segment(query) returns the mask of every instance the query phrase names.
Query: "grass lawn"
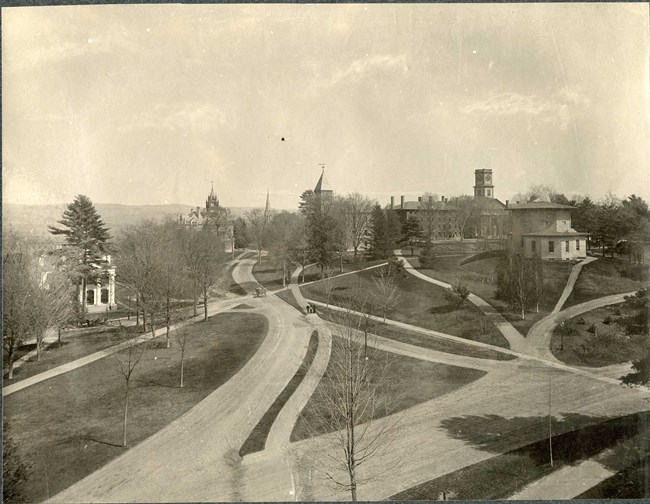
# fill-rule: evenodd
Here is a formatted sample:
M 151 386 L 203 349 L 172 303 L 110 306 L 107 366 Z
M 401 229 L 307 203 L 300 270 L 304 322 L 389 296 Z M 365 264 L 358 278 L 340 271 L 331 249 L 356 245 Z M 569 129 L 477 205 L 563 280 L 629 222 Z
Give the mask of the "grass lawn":
M 388 360 L 388 364 L 386 382 L 391 384 L 390 390 L 381 388 L 378 392 L 382 397 L 377 400 L 378 404 L 385 400 L 390 403 L 392 412 L 396 413 L 426 401 L 433 399 L 470 383 L 483 376 L 486 372 L 441 364 L 428 362 L 408 357 L 372 349 L 372 358 L 381 361 Z M 333 361 L 339 354 L 333 352 L 324 376 L 314 393 L 300 415 L 291 435 L 291 441 L 297 441 L 330 431 L 327 422 L 322 418 L 320 409 L 316 406 L 314 397 L 322 397 L 323 391 L 318 389 L 331 386 L 331 382 L 337 366 Z
M 253 275 L 258 282 L 269 290 L 275 290 L 282 287 L 282 280 L 283 272 L 281 264 L 275 264 L 270 259 L 266 259 L 262 265 L 255 264 L 253 268 Z M 387 261 L 384 260 L 365 260 L 360 256 L 356 261 L 350 256 L 344 260 L 342 271 L 341 271 L 338 263 L 332 264 L 334 275 L 364 269 Z M 305 283 L 321 280 L 321 275 L 320 268 L 315 265 L 305 269 L 305 273 L 304 277 Z M 287 268 L 290 275 L 299 265 L 293 264 Z M 302 282 L 302 274 L 299 277 Z
M 113 356 L 37 384 L 4 398 L 3 420 L 10 423 L 13 440 L 17 443 L 21 459 L 32 466 L 31 475 L 24 486 L 24 498 L 29 502 L 41 501 L 61 491 L 123 453 L 125 449 L 121 447 L 124 388 L 124 380 L 117 370 L 117 358 Z M 179 388 L 180 353 L 175 343 L 171 349 L 153 348 L 149 343 L 164 344 L 164 337 L 144 344 L 144 354 L 134 373 L 129 402 L 129 420 L 128 435 L 130 447 L 137 444 L 182 415 L 235 374 L 254 354 L 265 337 L 268 325 L 265 317 L 248 313 L 224 313 L 212 317 L 207 321 L 191 325 L 185 360 L 185 388 Z
M 444 289 L 404 273 L 399 282 L 399 297 L 394 308 L 388 311 L 387 317 L 394 320 L 481 342 L 508 348 L 508 343 L 501 333 L 493 326 L 477 308 L 470 304 L 460 309 L 455 309 L 449 306 L 443 297 Z M 368 292 L 376 289 L 373 280 L 376 270 L 370 270 L 342 277 L 334 280 L 334 287 L 329 302 L 338 306 L 342 304 L 349 289 L 360 288 Z M 328 302 L 322 281 L 302 288 L 303 296 L 322 302 Z M 377 310 L 374 315 L 381 316 Z
M 306 307 L 301 307 L 298 303 L 293 294 L 291 290 L 285 290 L 274 294 L 295 308 L 299 311 L 304 314 Z
M 625 303 L 621 303 L 600 308 L 583 314 L 567 321 L 568 326 L 572 329 L 571 334 L 562 336 L 562 327 L 556 327 L 551 340 L 551 350 L 556 358 L 570 365 L 587 366 L 597 367 L 626 362 L 639 359 L 647 355 L 650 350 L 650 342 L 647 335 L 639 334 L 626 334 L 625 330 L 616 323 L 604 324 L 603 321 L 608 317 L 613 320 L 622 317 L 632 316 L 637 311 L 631 308 Z M 586 330 L 593 326 L 593 333 Z
M 635 291 L 648 285 L 643 282 L 623 277 L 618 273 L 618 268 L 628 263 L 619 259 L 599 258 L 597 260 L 587 264 L 583 267 L 572 292 L 564 306 L 570 306 L 582 303 L 597 298 L 615 294 Z
M 471 500 L 476 499 L 504 499 L 518 492 L 528 485 L 565 465 L 574 464 L 597 455 L 602 451 L 640 434 L 647 436 L 648 428 L 639 415 L 634 414 L 613 419 L 608 419 L 596 424 L 575 426 L 574 430 L 553 436 L 553 449 L 554 467 L 549 465 L 549 441 L 545 439 L 505 453 L 426 482 L 391 496 L 389 500 L 441 500 L 444 492 L 447 499 Z M 616 468 L 629 463 L 633 458 L 627 450 L 620 450 L 604 461 L 606 466 Z M 642 485 L 640 493 L 631 494 L 637 498 L 644 497 L 647 491 Z M 580 421 L 588 421 L 590 417 L 583 417 Z
M 531 309 L 527 310 L 525 320 L 521 319 L 520 312 L 509 307 L 507 302 L 495 298 L 496 288 L 496 283 L 481 280 L 481 276 L 490 276 L 490 271 L 496 264 L 496 259 L 492 258 L 469 262 L 461 266 L 460 263 L 470 256 L 447 257 L 441 256 L 436 259 L 438 266 L 434 269 L 419 269 L 419 261 L 417 257 L 408 260 L 422 273 L 433 278 L 452 284 L 459 281 L 468 288 L 471 292 L 485 300 L 504 316 L 521 334 L 526 335 L 529 329 L 539 320 L 550 313 L 557 302 L 568 279 L 573 263 L 564 261 L 547 261 L 543 262 L 544 276 L 544 285 L 538 313 Z
M 311 336 L 305 357 L 301 365 L 285 388 L 259 422 L 249 436 L 240 449 L 239 454 L 242 457 L 248 454 L 263 450 L 269 433 L 272 426 L 280 412 L 303 380 L 312 363 L 318 348 L 318 334 L 315 330 Z
M 124 333 L 117 327 L 102 326 L 101 328 L 79 329 L 66 330 L 62 334 L 61 343 L 55 342 L 46 347 L 42 352 L 40 361 L 36 361 L 36 355 L 14 371 L 14 377 L 11 381 L 6 376 L 3 380 L 3 385 L 9 385 L 61 365 L 75 360 L 120 343 L 128 339 L 141 335 L 142 330 L 133 326 L 124 328 Z M 36 348 L 35 344 L 23 345 L 23 354 Z M 8 372 L 5 362 L 5 377 Z
M 639 463 L 625 469 L 606 479 L 590 489 L 577 496 L 576 499 L 648 499 L 650 496 L 650 488 L 647 483 L 649 458 L 645 456 Z
M 431 336 L 389 325 L 380 323 L 375 325 L 370 329 L 372 333 L 380 336 L 416 346 L 453 354 L 486 359 L 501 360 L 513 360 L 515 356 L 490 349 L 455 342 Z M 318 311 L 321 317 L 327 320 L 337 323 L 339 322 L 338 312 L 327 308 L 319 308 Z

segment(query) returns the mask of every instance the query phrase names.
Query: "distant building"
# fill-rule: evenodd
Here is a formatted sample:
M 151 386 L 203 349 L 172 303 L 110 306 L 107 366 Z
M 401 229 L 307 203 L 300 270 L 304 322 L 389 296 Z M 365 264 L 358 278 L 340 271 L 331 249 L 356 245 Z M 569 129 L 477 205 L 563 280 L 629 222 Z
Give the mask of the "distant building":
M 525 204 L 513 205 L 507 207 L 511 215 L 511 234 L 509 242 L 510 252 L 522 254 L 527 257 L 539 256 L 543 259 L 552 259 L 567 260 L 585 258 L 587 233 L 578 232 L 571 227 L 571 206 L 541 201 L 536 201 Z
M 464 238 L 478 238 L 501 239 L 506 238 L 509 228 L 509 216 L 506 210 L 506 205 L 494 197 L 494 188 L 491 169 L 476 169 L 475 174 L 474 197 L 474 214 L 464 228 Z M 425 200 L 425 196 L 419 197 L 417 201 L 405 201 L 405 197 L 401 196 L 399 206 L 395 205 L 395 198 L 391 197 L 389 209 L 397 213 L 400 221 L 403 225 L 410 216 L 418 216 L 420 212 L 425 210 L 433 212 L 434 229 L 432 239 L 451 239 L 460 238 L 461 229 L 460 214 L 459 208 L 443 196 L 440 201 Z
M 101 259 L 90 264 L 94 271 L 92 277 L 97 279 L 93 282 L 89 280 L 87 283 L 85 295 L 87 312 L 92 313 L 105 312 L 116 307 L 115 294 L 116 284 L 115 280 L 116 274 L 116 267 L 111 264 L 111 255 L 103 255 Z M 63 254 L 58 254 L 54 255 L 50 252 L 40 256 L 38 261 L 41 277 L 41 286 L 47 289 L 49 276 L 55 269 L 60 267 L 55 259 L 56 256 L 64 263 L 69 259 Z M 82 304 L 84 295 L 81 283 L 77 287 L 78 292 L 77 297 L 80 304 Z M 63 248 L 59 246 L 59 251 Z
M 213 183 L 210 192 L 206 199 L 205 208 L 198 206 L 191 209 L 187 215 L 180 214 L 178 220 L 179 223 L 187 227 L 198 229 L 208 226 L 210 226 L 223 238 L 226 252 L 232 253 L 234 245 L 233 223 L 228 210 L 220 205 L 218 197 L 214 191 Z

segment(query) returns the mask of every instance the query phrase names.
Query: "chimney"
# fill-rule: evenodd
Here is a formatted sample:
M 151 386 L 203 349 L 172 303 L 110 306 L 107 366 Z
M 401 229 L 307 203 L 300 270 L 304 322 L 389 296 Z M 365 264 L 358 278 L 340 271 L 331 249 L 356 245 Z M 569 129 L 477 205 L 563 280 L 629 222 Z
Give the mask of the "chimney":
M 394 196 L 391 196 L 390 199 L 390 209 L 394 209 Z
M 418 202 L 421 203 L 423 198 L 421 196 L 419 197 L 418 198 Z
M 429 204 L 431 204 L 435 201 L 434 200 L 433 196 L 429 196 L 428 199 Z
M 399 197 L 400 202 L 399 205 L 400 208 L 404 208 L 404 197 L 403 195 Z
M 506 199 L 505 204 L 506 208 L 508 208 L 509 204 L 509 200 Z

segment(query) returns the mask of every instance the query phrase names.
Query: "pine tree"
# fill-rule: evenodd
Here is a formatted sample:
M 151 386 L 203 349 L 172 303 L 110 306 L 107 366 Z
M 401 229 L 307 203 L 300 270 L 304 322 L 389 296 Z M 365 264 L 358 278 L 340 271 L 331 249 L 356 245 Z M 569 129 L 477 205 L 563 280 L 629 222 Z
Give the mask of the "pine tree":
M 49 226 L 49 232 L 54 235 L 63 235 L 67 246 L 76 251 L 78 260 L 77 265 L 71 268 L 74 282 L 80 284 L 82 295 L 82 317 L 85 317 L 86 309 L 86 286 L 88 281 L 93 278 L 94 271 L 93 264 L 100 261 L 107 250 L 107 245 L 110 238 L 109 231 L 100 217 L 91 200 L 86 195 L 77 195 L 74 201 L 68 205 L 62 216 L 62 220 L 58 221 L 64 228 Z
M 371 236 L 370 245 L 370 253 L 372 258 L 383 258 L 386 247 L 386 219 L 384 211 L 378 203 L 373 207 L 370 219 L 370 232 Z

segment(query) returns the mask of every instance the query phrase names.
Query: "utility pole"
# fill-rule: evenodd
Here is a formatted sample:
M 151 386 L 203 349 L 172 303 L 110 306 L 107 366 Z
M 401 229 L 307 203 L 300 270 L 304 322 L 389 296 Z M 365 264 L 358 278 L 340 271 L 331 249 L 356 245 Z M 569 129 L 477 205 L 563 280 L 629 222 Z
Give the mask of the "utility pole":
M 552 435 L 552 417 L 551 413 L 552 399 L 552 372 L 550 369 L 549 374 L 549 415 L 548 413 L 549 419 L 549 446 L 550 466 L 553 467 L 553 458 Z

